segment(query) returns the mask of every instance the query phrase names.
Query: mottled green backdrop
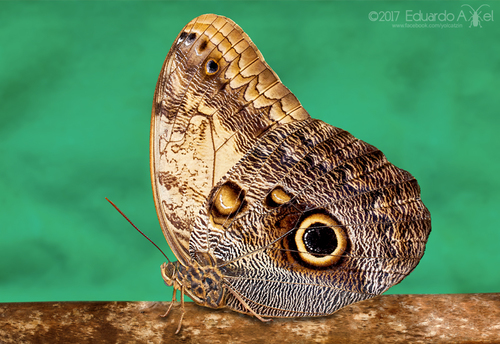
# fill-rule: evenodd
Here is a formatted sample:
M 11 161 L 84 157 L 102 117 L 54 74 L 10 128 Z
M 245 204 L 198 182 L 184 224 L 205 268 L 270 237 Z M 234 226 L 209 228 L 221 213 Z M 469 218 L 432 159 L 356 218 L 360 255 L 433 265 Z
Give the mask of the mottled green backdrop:
M 117 203 L 126 214 L 159 245 L 168 251 L 155 214 L 149 177 L 149 123 L 153 92 L 160 68 L 174 38 L 189 20 L 209 11 L 232 18 L 249 34 L 274 70 L 301 101 L 310 114 L 346 130 L 383 150 L 392 163 L 411 172 L 420 182 L 423 200 L 431 211 L 433 229 L 424 258 L 411 276 L 392 289 L 391 293 L 453 293 L 500 292 L 499 168 L 500 52 L 500 3 L 467 1 L 474 10 L 486 3 L 480 10 L 483 21 L 469 23 L 471 9 L 462 2 L 211 2 L 112 1 L 72 2 L 1 2 L 0 12 L 0 301 L 93 300 L 169 300 L 171 296 L 160 277 L 160 265 L 165 259 L 104 200 L 105 195 Z M 444 14 L 445 21 L 423 22 L 418 19 L 432 18 L 429 13 Z M 445 24 L 449 27 L 434 27 L 430 24 Z

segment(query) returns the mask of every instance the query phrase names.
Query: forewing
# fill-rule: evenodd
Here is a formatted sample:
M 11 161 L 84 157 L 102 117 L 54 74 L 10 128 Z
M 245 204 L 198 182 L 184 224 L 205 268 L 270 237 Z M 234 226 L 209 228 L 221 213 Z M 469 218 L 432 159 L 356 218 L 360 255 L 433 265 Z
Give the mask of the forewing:
M 227 172 L 232 167 L 246 154 L 265 133 L 284 124 L 304 120 L 310 117 L 292 93 L 285 87 L 265 62 L 261 54 L 246 34 L 232 21 L 224 17 L 208 14 L 196 18 L 185 26 L 174 42 L 165 61 L 157 83 L 153 104 L 151 131 L 151 177 L 157 212 L 164 235 L 177 258 L 185 264 L 189 258 L 189 242 L 196 218 L 212 189 Z

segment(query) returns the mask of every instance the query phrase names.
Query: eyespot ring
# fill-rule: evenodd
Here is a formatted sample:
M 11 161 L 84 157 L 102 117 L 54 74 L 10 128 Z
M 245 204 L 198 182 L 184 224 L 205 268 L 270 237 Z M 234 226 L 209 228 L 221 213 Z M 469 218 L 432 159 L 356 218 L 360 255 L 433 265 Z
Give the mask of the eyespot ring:
M 299 257 L 307 264 L 317 267 L 326 267 L 334 264 L 338 262 L 345 251 L 347 247 L 347 238 L 344 230 L 331 216 L 321 213 L 315 213 L 305 218 L 300 224 L 298 229 L 295 234 L 294 239 L 297 249 Z
M 207 75 L 213 75 L 217 73 L 219 69 L 219 65 L 215 60 L 211 59 L 210 59 L 206 62 L 205 66 L 205 70 Z

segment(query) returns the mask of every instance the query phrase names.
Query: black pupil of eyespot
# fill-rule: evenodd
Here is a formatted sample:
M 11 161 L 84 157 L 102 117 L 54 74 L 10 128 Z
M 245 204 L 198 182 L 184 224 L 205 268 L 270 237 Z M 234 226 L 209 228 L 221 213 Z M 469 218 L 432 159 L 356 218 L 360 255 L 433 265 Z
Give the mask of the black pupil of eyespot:
M 318 257 L 322 257 L 327 254 L 331 254 L 336 248 L 338 244 L 336 236 L 335 231 L 331 228 L 322 223 L 314 223 L 305 231 L 303 237 L 303 241 L 309 253 L 313 255 Z
M 185 32 L 182 32 L 179 38 L 181 42 L 182 41 L 187 37 L 185 36 L 189 35 Z
M 218 64 L 213 60 L 209 60 L 207 63 L 207 72 L 210 73 L 214 73 L 216 72 L 218 68 Z

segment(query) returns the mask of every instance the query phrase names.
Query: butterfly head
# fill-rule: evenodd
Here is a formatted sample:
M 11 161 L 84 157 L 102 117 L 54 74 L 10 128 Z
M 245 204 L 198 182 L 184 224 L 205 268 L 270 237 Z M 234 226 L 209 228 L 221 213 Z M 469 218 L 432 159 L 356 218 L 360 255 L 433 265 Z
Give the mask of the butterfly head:
M 178 265 L 178 262 L 170 262 L 166 263 L 163 263 L 161 267 L 161 274 L 166 285 L 169 286 L 173 286 L 176 274 L 178 267 L 175 265 Z

